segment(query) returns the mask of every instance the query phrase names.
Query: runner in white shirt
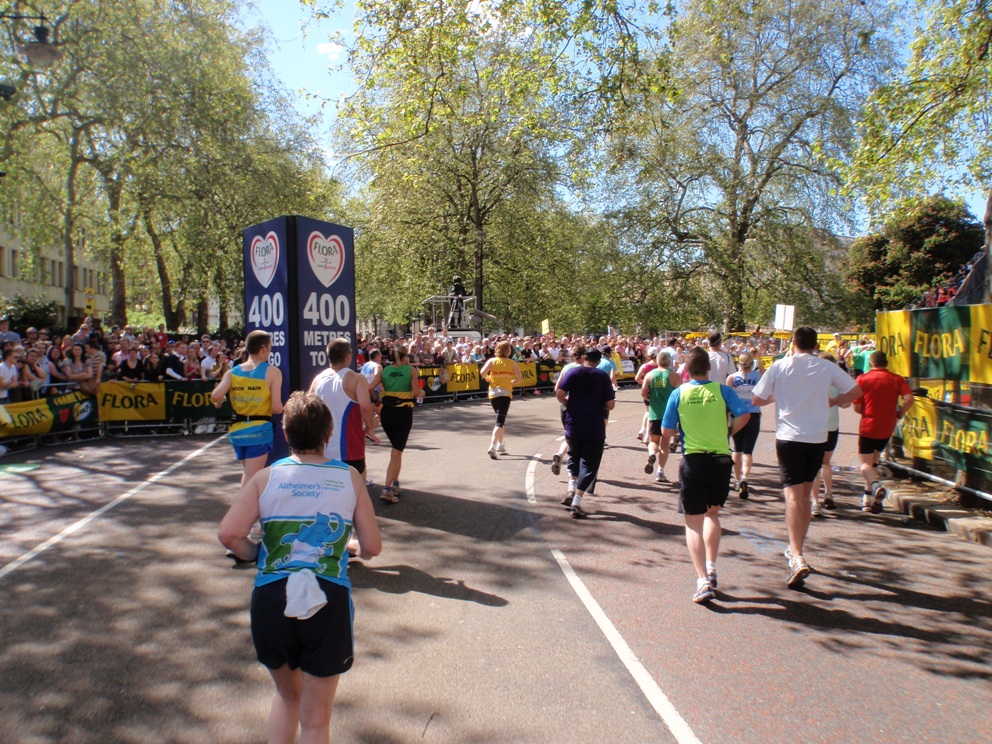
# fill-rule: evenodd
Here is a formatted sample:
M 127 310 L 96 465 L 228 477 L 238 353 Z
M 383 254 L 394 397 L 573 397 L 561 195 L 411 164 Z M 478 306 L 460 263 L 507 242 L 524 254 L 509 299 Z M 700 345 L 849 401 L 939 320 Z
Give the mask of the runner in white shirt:
M 828 419 L 830 407 L 851 402 L 861 395 L 861 390 L 848 375 L 835 364 L 816 357 L 817 335 L 814 329 L 805 326 L 795 329 L 792 344 L 794 355 L 775 362 L 753 389 L 752 400 L 757 407 L 776 402 L 776 449 L 786 502 L 786 518 L 790 545 L 786 552 L 790 567 L 789 588 L 800 588 L 811 570 L 803 555 L 804 543 L 811 519 L 811 497 L 813 483 L 822 464 L 824 448 L 828 437 Z M 832 383 L 841 394 L 830 399 L 828 391 Z

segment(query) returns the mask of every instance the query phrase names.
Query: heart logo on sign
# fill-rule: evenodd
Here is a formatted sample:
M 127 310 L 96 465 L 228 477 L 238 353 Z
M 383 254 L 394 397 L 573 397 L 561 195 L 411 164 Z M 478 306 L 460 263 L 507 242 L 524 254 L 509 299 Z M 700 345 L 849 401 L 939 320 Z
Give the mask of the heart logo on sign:
M 310 234 L 307 243 L 307 253 L 311 268 L 319 281 L 328 288 L 338 279 L 344 267 L 344 246 L 342 240 L 335 235 L 327 237 L 316 231 Z
M 264 288 L 268 288 L 275 275 L 279 259 L 279 239 L 275 232 L 269 232 L 265 237 L 257 236 L 253 238 L 250 248 L 250 258 L 253 271 L 258 280 Z

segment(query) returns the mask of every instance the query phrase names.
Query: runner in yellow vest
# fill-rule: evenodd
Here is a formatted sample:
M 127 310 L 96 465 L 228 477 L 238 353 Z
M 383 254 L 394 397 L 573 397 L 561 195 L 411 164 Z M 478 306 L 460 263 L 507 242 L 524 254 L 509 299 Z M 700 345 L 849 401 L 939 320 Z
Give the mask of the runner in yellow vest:
M 221 381 L 210 394 L 216 408 L 222 407 L 226 395 L 230 393 L 231 403 L 235 413 L 235 419 L 229 430 L 229 437 L 237 458 L 243 465 L 242 484 L 246 483 L 251 477 L 264 468 L 273 447 L 274 434 L 272 415 L 282 413 L 282 375 L 279 369 L 268 363 L 272 342 L 271 333 L 255 329 L 246 336 L 246 349 L 249 359 L 226 372 Z
M 497 416 L 491 437 L 491 442 L 487 452 L 491 459 L 497 459 L 497 452 L 505 452 L 504 429 L 506 418 L 512 399 L 514 385 L 518 385 L 525 380 L 517 363 L 510 358 L 513 348 L 509 341 L 500 341 L 495 348 L 495 357 L 487 361 L 480 372 L 481 377 L 487 380 L 489 384 L 488 398 Z

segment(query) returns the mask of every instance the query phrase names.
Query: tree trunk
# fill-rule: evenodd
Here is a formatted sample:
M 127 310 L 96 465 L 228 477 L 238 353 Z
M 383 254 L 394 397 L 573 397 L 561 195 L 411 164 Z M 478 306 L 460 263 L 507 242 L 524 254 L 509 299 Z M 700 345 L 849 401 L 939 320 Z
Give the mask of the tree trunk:
M 743 243 L 739 236 L 732 231 L 728 248 L 727 273 L 721 284 L 725 293 L 724 302 L 724 333 L 744 331 L 744 273 L 745 269 Z
M 992 302 L 992 188 L 990 188 L 983 222 L 985 230 L 985 271 L 986 275 L 985 280 L 985 302 L 988 303 Z
M 75 275 L 75 269 L 76 265 L 74 211 L 76 199 L 76 179 L 79 163 L 79 151 L 78 132 L 74 131 L 70 141 L 70 160 L 69 169 L 66 180 L 66 203 L 63 219 L 63 245 L 65 253 L 65 283 L 64 292 L 65 314 L 65 324 L 67 328 L 72 329 L 74 321 L 73 314 L 76 288 Z
M 142 214 L 143 221 L 148 235 L 151 241 L 155 258 L 157 270 L 161 285 L 163 314 L 165 318 L 167 329 L 171 331 L 177 331 L 179 327 L 173 302 L 172 286 L 164 255 L 164 251 L 161 238 L 153 226 L 149 211 L 145 210 Z
M 108 220 L 111 226 L 110 245 L 110 264 L 112 281 L 111 322 L 122 327 L 127 326 L 127 304 L 126 283 L 124 269 L 124 246 L 127 239 L 121 227 L 120 210 L 123 185 L 120 178 L 101 171 L 107 199 Z
M 201 337 L 208 332 L 209 306 L 207 299 L 204 297 L 199 300 L 197 304 L 196 314 L 197 316 L 197 335 Z

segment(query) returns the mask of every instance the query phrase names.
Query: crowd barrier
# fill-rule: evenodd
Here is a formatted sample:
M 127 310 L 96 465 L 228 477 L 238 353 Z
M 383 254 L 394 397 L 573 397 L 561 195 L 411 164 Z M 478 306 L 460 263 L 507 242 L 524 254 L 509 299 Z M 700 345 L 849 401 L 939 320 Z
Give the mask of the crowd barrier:
M 187 434 L 219 423 L 226 424 L 234 415 L 228 400 L 220 409 L 215 408 L 209 396 L 216 382 L 192 381 L 168 381 L 159 383 L 102 382 L 95 396 L 76 391 L 0 407 L 0 440 L 51 435 L 97 428 L 101 434 L 120 432 L 139 432 L 144 428 L 159 431 L 181 429 Z M 481 364 L 470 363 L 439 366 L 420 366 L 419 371 L 420 385 L 429 404 L 488 394 L 488 383 L 480 376 Z M 564 365 L 560 362 L 518 362 L 525 380 L 519 387 L 520 393 L 552 391 Z M 613 355 L 620 371 L 618 376 L 621 383 L 633 382 L 636 372 L 636 363 Z
M 227 400 L 220 409 L 215 408 L 209 396 L 216 383 L 197 381 L 171 381 L 158 383 L 105 382 L 100 384 L 96 395 L 75 391 L 8 405 L 0 407 L 0 440 L 63 434 L 94 430 L 101 434 L 106 434 L 108 425 L 117 431 L 132 431 L 143 425 L 180 429 L 187 433 L 204 421 L 230 421 L 234 412 Z
M 990 454 L 990 439 L 992 435 L 992 411 L 965 406 L 918 396 L 895 431 L 891 455 L 897 464 L 905 464 L 920 472 L 931 474 L 965 487 L 987 498 L 992 498 L 992 458 Z

